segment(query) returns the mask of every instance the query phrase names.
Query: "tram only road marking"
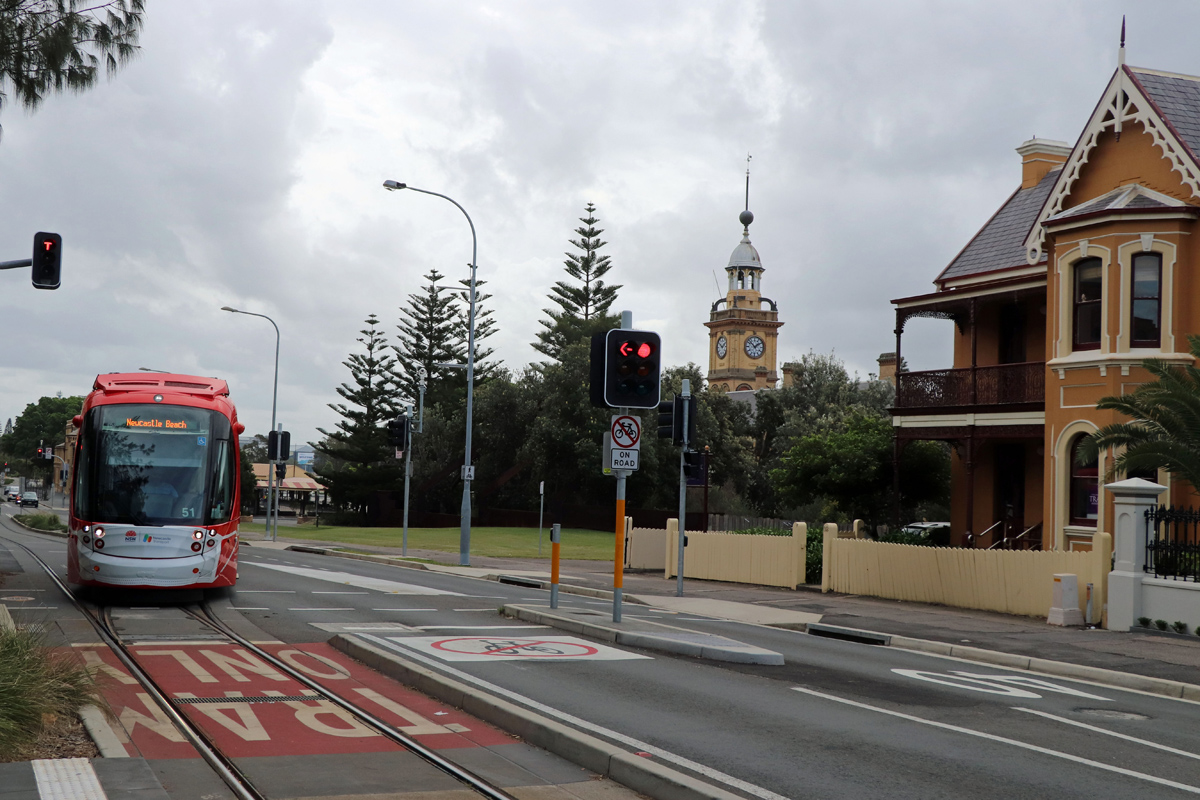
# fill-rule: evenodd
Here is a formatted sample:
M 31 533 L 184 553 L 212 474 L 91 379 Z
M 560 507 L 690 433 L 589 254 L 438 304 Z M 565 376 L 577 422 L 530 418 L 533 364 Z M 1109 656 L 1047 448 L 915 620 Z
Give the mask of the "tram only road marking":
M 463 636 L 450 638 L 442 636 L 406 637 L 388 637 L 394 644 L 436 657 L 447 662 L 489 662 L 523 660 L 623 660 L 646 659 L 650 657 L 567 636 L 514 638 L 495 635 L 491 636 Z
M 304 577 L 314 578 L 319 580 L 374 590 L 385 593 L 407 595 L 436 595 L 461 596 L 460 593 L 430 588 L 411 584 L 367 577 L 345 572 L 249 562 L 245 562 L 252 565 Z
M 1102 770 L 1119 774 L 1195 794 L 1200 794 L 1200 787 L 1181 783 L 1107 764 L 1060 751 L 1005 737 L 928 719 L 847 699 L 801 687 L 791 687 L 794 691 L 823 699 L 941 729 L 959 733 L 1009 745 L 1034 752 L 1058 758 Z

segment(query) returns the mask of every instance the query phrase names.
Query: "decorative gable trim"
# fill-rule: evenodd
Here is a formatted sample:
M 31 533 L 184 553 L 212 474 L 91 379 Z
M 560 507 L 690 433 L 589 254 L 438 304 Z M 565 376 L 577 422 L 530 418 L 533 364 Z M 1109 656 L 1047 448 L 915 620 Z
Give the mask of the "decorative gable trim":
M 1122 65 L 1115 73 L 1046 200 L 1025 241 L 1026 258 L 1030 264 L 1036 264 L 1044 257 L 1045 221 L 1064 211 L 1063 205 L 1103 132 L 1110 130 L 1119 136 L 1125 122 L 1140 122 L 1172 166 L 1173 171 L 1179 172 L 1182 182 L 1190 188 L 1193 196 L 1200 199 L 1200 166 L 1128 67 Z

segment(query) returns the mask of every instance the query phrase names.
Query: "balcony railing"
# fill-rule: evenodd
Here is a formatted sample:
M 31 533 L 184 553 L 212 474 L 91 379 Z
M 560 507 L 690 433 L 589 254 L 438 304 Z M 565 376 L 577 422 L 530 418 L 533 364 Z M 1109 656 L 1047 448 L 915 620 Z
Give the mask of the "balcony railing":
M 898 374 L 895 408 L 920 408 L 1044 403 L 1045 362 L 1026 362 L 1024 363 L 916 372 L 906 372 Z

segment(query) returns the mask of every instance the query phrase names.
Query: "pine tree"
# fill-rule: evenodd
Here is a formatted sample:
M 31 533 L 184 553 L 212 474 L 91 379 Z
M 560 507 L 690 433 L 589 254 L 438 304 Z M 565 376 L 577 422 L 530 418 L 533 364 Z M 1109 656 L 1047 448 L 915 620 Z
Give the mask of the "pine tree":
M 434 268 L 424 278 L 428 283 L 422 292 L 410 294 L 408 304 L 400 310 L 399 344 L 394 347 L 402 374 L 400 381 L 401 390 L 406 399 L 415 405 L 418 397 L 418 367 L 424 367 L 427 375 L 426 405 L 435 405 L 454 400 L 460 393 L 465 395 L 465 383 L 459 370 L 436 367 L 437 363 L 462 363 L 465 359 L 465 330 L 457 291 L 438 284 L 445 277 Z
M 328 405 L 342 417 L 333 431 L 317 428 L 325 438 L 312 446 L 316 451 L 330 457 L 330 463 L 317 470 L 318 477 L 329 489 L 333 501 L 338 505 L 359 512 L 367 511 L 370 498 L 377 491 L 394 489 L 402 476 L 401 469 L 387 440 L 386 422 L 400 414 L 401 400 L 396 358 L 387 352 L 388 347 L 375 315 L 370 315 L 357 341 L 363 345 L 366 353 L 353 353 L 343 363 L 351 372 L 352 382 L 340 385 L 336 391 L 347 402 Z
M 110 76 L 137 53 L 145 0 L 114 0 L 86 3 L 76 0 L 8 0 L 0 4 L 0 84 L 11 86 L 16 98 L 29 110 L 35 109 L 49 92 L 82 91 L 95 85 L 102 58 Z M 0 91 L 0 104 L 6 95 Z
M 496 322 L 493 315 L 493 310 L 484 305 L 493 295 L 480 291 L 487 281 L 476 280 L 475 356 L 474 375 L 476 385 L 495 374 L 497 364 L 488 360 L 494 353 L 494 349 L 483 347 L 483 342 L 496 333 Z M 461 307 L 460 327 L 458 335 L 459 349 L 466 354 L 468 347 L 468 316 L 470 305 L 470 278 L 458 281 L 465 288 L 459 292 Z
M 549 297 L 561 310 L 543 309 L 548 318 L 539 322 L 546 329 L 537 333 L 538 342 L 532 343 L 535 349 L 557 361 L 566 346 L 599 331 L 615 326 L 615 318 L 609 315 L 609 310 L 621 285 L 606 285 L 601 279 L 612 267 L 609 256 L 597 254 L 607 243 L 599 238 L 604 231 L 596 227 L 595 206 L 589 202 L 585 210 L 587 215 L 579 220 L 584 224 L 574 231 L 580 237 L 568 241 L 582 253 L 566 253 L 565 270 L 577 285 L 562 281 L 556 282 Z

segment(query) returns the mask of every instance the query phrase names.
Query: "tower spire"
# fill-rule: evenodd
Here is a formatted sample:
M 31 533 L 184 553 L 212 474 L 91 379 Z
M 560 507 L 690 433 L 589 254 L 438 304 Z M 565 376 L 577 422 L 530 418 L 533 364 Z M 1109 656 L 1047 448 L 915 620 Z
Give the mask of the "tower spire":
M 1126 31 L 1125 26 L 1126 22 L 1125 17 L 1123 14 L 1120 38 L 1120 43 L 1118 55 L 1118 67 L 1125 65 L 1125 45 Z
M 750 168 L 751 155 L 748 152 L 747 159 L 745 198 L 745 209 L 739 216 L 739 221 L 744 225 L 744 237 L 748 237 L 748 227 L 755 217 L 750 213 L 748 200 L 749 196 Z

